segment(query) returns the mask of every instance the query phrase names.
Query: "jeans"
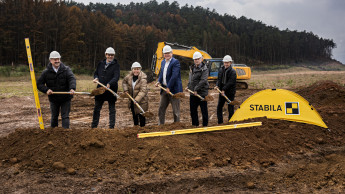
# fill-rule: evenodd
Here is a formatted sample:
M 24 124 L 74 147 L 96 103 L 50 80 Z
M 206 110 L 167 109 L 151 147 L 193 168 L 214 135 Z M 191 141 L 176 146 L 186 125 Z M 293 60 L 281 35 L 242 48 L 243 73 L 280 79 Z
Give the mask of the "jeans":
M 192 125 L 195 126 L 199 126 L 198 113 L 198 106 L 200 106 L 201 111 L 202 115 L 203 125 L 205 128 L 208 124 L 208 112 L 207 101 L 201 101 L 197 96 L 191 95 L 190 96 L 190 113 L 192 121 Z
M 93 120 L 91 126 L 91 128 L 97 128 L 97 127 L 99 123 L 100 116 L 100 112 L 104 103 L 104 101 L 102 100 L 95 100 L 95 105 L 93 113 Z M 116 112 L 115 107 L 115 101 L 108 101 L 109 113 L 109 128 L 113 129 L 115 125 L 115 116 Z
M 61 109 L 62 127 L 68 129 L 70 124 L 69 117 L 71 102 L 71 100 L 68 100 L 64 102 L 56 102 L 50 101 L 51 119 L 51 128 L 58 127 L 58 118 L 60 110 L 61 107 Z

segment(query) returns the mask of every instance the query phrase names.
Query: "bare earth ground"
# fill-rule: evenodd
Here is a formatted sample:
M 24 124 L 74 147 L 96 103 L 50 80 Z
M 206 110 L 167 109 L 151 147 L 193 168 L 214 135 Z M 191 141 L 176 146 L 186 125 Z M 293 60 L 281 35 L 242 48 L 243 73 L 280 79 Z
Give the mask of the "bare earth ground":
M 71 118 L 71 129 L 67 130 L 61 128 L 49 129 L 50 116 L 49 105 L 46 95 L 40 96 L 41 104 L 46 130 L 39 130 L 33 97 L 15 97 L 0 99 L 0 122 L 0 193 L 189 193 L 264 192 L 340 193 L 345 191 L 345 88 L 332 82 L 322 81 L 308 87 L 300 88 L 295 91 L 311 103 L 321 115 L 329 130 L 314 125 L 262 118 L 249 121 L 263 121 L 263 126 L 224 131 L 137 139 L 137 133 L 190 128 L 189 99 L 183 100 L 181 106 L 181 123 L 172 124 L 172 111 L 170 105 L 167 114 L 166 125 L 157 126 L 157 113 L 159 102 L 159 91 L 150 85 L 150 111 L 156 115 L 144 128 L 134 127 L 130 112 L 127 108 L 126 99 L 120 99 L 117 103 L 116 130 L 107 129 L 108 119 L 107 104 L 103 107 L 99 129 L 93 130 L 89 128 L 91 122 L 94 100 L 87 96 L 75 96 L 72 103 Z M 216 125 L 216 112 L 217 94 L 212 92 L 215 101 L 209 103 L 210 126 Z M 260 90 L 238 90 L 236 100 L 243 101 Z

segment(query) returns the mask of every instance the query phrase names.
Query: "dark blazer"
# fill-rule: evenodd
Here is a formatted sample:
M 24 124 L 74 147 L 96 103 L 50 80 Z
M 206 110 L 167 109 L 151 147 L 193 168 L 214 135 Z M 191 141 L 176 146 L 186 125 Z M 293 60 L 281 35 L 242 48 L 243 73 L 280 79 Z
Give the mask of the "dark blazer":
M 172 57 L 169 66 L 167 70 L 166 78 L 167 84 L 166 86 L 163 85 L 163 73 L 165 65 L 165 59 L 162 61 L 161 66 L 158 82 L 164 87 L 170 88 L 171 93 L 175 94 L 183 91 L 182 85 L 180 68 L 180 64 L 178 60 Z
M 106 69 L 105 67 L 106 63 L 106 60 L 101 61 L 98 65 L 94 74 L 94 78 L 98 78 L 99 82 L 105 85 L 110 84 L 110 89 L 117 93 L 118 87 L 118 82 L 120 75 L 120 67 L 115 58 L 109 65 Z M 116 97 L 110 92 L 107 89 L 106 92 L 101 95 L 94 96 L 96 100 L 107 101 L 116 101 Z M 97 84 L 97 88 L 103 86 L 98 85 Z
M 236 77 L 237 79 L 236 71 L 230 66 L 229 68 L 225 69 L 224 65 L 223 67 L 221 67 L 218 73 L 217 85 L 218 87 L 221 91 L 223 90 L 225 91 L 225 95 L 232 100 L 234 100 L 234 98 L 236 91 Z M 224 72 L 225 70 L 225 74 Z M 224 76 L 224 80 L 223 78 Z
M 58 72 L 55 72 L 53 68 L 51 63 L 49 63 L 46 68 L 38 79 L 37 82 L 37 89 L 42 92 L 45 93 L 50 89 L 54 92 L 61 91 L 69 92 L 71 89 L 76 90 L 76 80 L 74 75 L 71 69 L 67 66 L 66 66 L 62 63 L 60 63 L 60 68 L 59 66 Z M 66 94 L 64 95 L 58 94 L 60 95 L 54 95 L 54 94 L 48 96 L 50 101 L 55 102 L 64 102 L 72 99 L 73 95 Z
M 193 91 L 197 91 L 198 94 L 204 97 L 208 95 L 209 85 L 207 78 L 208 79 L 209 72 L 207 66 L 203 63 L 202 62 L 198 68 L 197 69 L 194 63 L 190 68 L 189 77 L 188 88 Z

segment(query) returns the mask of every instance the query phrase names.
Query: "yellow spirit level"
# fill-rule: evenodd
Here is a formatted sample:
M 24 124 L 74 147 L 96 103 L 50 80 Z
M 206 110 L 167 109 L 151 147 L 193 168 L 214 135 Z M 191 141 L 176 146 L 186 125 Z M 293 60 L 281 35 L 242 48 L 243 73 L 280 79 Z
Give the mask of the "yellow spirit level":
M 33 64 L 31 52 L 29 40 L 29 38 L 25 38 L 25 41 L 27 54 L 29 66 L 31 77 L 33 89 L 35 100 L 37 112 L 38 119 L 39 121 L 40 129 L 44 129 L 43 119 L 42 117 L 41 110 L 40 106 L 38 93 L 37 88 L 35 76 Z

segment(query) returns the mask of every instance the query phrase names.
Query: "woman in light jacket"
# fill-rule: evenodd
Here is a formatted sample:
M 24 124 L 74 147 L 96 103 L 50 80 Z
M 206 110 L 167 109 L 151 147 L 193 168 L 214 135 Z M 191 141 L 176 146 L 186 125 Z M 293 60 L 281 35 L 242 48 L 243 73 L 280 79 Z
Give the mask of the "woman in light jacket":
M 136 62 L 135 61 L 132 65 L 131 70 L 128 75 L 124 78 L 122 84 L 124 92 L 126 92 L 134 98 L 136 102 L 140 105 L 145 112 L 148 110 L 148 98 L 147 93 L 148 95 L 147 86 L 147 75 L 143 72 L 141 71 L 141 67 L 140 63 Z M 145 117 L 140 114 L 141 110 L 135 105 L 131 99 L 129 99 L 129 107 L 132 112 L 134 123 L 134 125 L 139 125 L 139 122 L 141 127 L 145 127 Z

